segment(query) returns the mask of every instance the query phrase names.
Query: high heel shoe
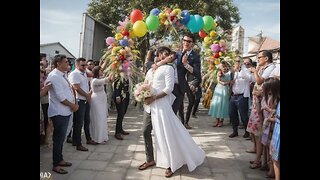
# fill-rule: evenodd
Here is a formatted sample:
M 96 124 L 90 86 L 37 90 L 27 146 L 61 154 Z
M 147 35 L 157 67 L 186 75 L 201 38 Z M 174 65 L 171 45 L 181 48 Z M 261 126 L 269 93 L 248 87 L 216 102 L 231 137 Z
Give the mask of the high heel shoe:
M 218 127 L 222 127 L 223 125 L 223 121 L 220 121 L 218 125 Z
M 217 127 L 218 126 L 220 121 L 218 120 L 217 120 L 215 125 L 213 125 L 213 127 Z

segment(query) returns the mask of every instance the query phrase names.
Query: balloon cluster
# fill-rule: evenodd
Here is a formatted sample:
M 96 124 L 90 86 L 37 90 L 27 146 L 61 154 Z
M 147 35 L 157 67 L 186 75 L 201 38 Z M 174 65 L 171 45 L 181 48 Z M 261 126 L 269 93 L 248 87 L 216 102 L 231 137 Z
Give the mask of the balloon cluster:
M 198 14 L 193 15 L 187 10 L 182 10 L 178 8 L 172 8 L 166 7 L 162 10 L 155 8 L 152 9 L 147 17 L 138 9 L 134 9 L 124 21 L 119 21 L 115 33 L 114 37 L 108 37 L 105 43 L 109 46 L 103 59 L 108 61 L 108 67 L 106 71 L 108 73 L 114 75 L 114 77 L 121 76 L 139 74 L 139 72 L 132 61 L 138 59 L 139 51 L 135 50 L 134 41 L 138 37 L 144 37 L 149 32 L 156 32 L 162 29 L 172 29 L 176 32 L 176 30 L 187 29 L 193 33 L 199 33 L 199 35 L 203 40 L 205 51 L 204 57 L 206 57 L 207 64 L 212 64 L 208 66 L 208 70 L 214 69 L 214 65 L 218 65 L 222 58 L 226 57 L 227 53 L 226 42 L 221 38 L 220 33 L 222 32 L 219 28 L 218 22 L 210 16 L 206 15 L 202 17 Z

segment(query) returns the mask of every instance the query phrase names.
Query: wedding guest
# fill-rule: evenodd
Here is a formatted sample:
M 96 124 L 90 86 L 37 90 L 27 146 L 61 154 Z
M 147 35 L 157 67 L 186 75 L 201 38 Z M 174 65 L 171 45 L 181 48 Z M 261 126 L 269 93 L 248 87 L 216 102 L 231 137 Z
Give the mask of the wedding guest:
M 52 83 L 52 87 L 49 91 L 49 98 L 48 117 L 50 117 L 52 121 L 54 129 L 53 132 L 53 151 L 52 149 L 53 166 L 52 171 L 56 172 L 60 174 L 66 174 L 69 172 L 60 167 L 68 167 L 72 165 L 72 163 L 65 161 L 62 154 L 64 140 L 65 140 L 67 128 L 70 117 L 72 113 L 78 110 L 79 106 L 75 100 L 75 99 L 71 85 L 67 78 L 65 74 L 68 69 L 68 63 L 67 59 L 65 55 L 56 55 L 54 58 L 53 63 L 56 68 L 50 72 L 47 79 Z

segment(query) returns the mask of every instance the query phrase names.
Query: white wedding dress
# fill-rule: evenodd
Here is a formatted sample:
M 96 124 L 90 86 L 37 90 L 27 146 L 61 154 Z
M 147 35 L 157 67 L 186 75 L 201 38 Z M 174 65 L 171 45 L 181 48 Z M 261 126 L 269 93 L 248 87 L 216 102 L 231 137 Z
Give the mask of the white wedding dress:
M 205 158 L 205 153 L 194 141 L 188 132 L 179 119 L 174 113 L 172 109 L 172 104 L 175 98 L 172 92 L 174 85 L 174 70 L 172 66 L 168 65 L 161 66 L 153 73 L 152 69 L 149 70 L 146 76 L 146 80 L 152 83 L 152 86 L 158 95 L 161 91 L 166 92 L 166 96 L 156 100 L 150 104 L 150 108 L 153 130 L 154 132 L 156 151 L 155 159 L 157 167 L 167 168 L 170 167 L 173 173 L 174 172 L 185 164 L 187 164 L 189 171 L 193 171 L 196 167 L 202 164 Z
M 108 114 L 107 103 L 107 98 L 106 94 L 104 90 L 104 84 L 106 83 L 106 79 L 100 79 L 94 78 L 91 83 L 91 87 L 93 92 L 91 96 L 90 113 L 90 133 L 93 141 L 97 142 L 98 143 L 103 143 L 104 141 L 108 141 L 108 131 L 107 118 Z

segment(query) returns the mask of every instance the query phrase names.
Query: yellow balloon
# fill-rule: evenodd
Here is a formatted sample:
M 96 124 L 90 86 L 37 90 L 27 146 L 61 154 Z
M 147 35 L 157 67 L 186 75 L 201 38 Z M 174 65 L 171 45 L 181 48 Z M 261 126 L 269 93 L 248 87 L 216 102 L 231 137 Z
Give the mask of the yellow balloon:
M 211 37 L 215 37 L 216 36 L 216 32 L 215 31 L 211 31 L 210 34 Z
M 121 40 L 123 37 L 124 36 L 120 33 L 117 33 L 115 36 L 116 41 L 117 40 Z
M 206 36 L 204 39 L 204 42 L 207 43 L 211 41 L 211 37 Z
M 134 30 L 130 30 L 129 32 L 129 36 L 132 40 L 132 38 L 136 38 L 136 36 L 133 31 Z
M 175 14 L 176 15 L 177 15 L 181 13 L 181 9 L 177 8 L 178 9 L 174 9 L 173 11 Z
M 134 33 L 137 37 L 142 37 L 146 34 L 147 30 L 147 24 L 146 26 L 145 22 L 141 21 L 136 21 L 133 25 L 132 29 Z
M 223 56 L 223 52 L 219 52 L 219 56 Z
M 220 63 L 219 59 L 217 59 L 214 61 L 215 65 L 218 65 Z

